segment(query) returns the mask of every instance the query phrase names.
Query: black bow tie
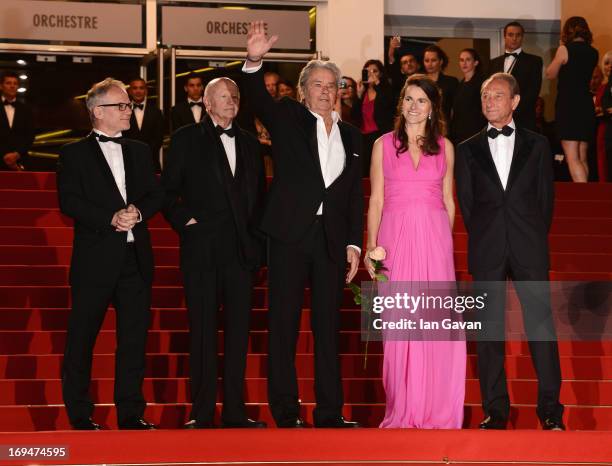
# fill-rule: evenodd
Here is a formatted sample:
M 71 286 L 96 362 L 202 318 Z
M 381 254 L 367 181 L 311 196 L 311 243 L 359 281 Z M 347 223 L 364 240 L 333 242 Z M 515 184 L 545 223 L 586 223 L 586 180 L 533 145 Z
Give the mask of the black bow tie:
M 3 102 L 4 106 L 11 106 L 15 107 L 15 101 L 10 101 L 6 100 Z
M 135 103 L 134 102 L 133 107 L 134 110 L 138 108 L 138 109 L 143 110 L 144 110 L 144 105 L 143 103 L 137 104 L 139 103 Z
M 202 102 L 189 102 L 190 109 L 191 108 L 195 106 L 200 106 L 198 107 L 203 108 L 203 106 Z
M 514 57 L 514 59 L 517 59 L 519 54 L 520 53 L 515 52 L 511 53 L 510 52 L 506 52 L 504 55 L 506 58 L 510 56 Z
M 218 125 L 214 127 L 218 135 L 221 136 L 222 134 L 226 134 L 228 136 L 232 138 L 235 136 L 235 131 L 233 127 L 225 129 Z
M 124 140 L 124 138 L 122 137 L 109 137 L 102 134 L 96 133 L 94 133 L 99 142 L 103 143 L 108 142 L 112 142 L 117 144 L 121 144 Z
M 507 137 L 511 135 L 514 131 L 515 130 L 511 127 L 506 125 L 500 130 L 497 129 L 493 127 L 489 128 L 487 132 L 488 137 L 492 139 L 498 138 L 497 137 L 501 134 Z

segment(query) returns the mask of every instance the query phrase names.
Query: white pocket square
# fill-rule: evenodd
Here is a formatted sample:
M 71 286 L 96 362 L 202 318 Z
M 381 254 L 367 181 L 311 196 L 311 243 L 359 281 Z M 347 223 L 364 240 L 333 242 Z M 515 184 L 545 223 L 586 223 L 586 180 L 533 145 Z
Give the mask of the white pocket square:
M 353 156 L 358 157 L 359 157 L 359 154 L 355 153 L 353 153 Z

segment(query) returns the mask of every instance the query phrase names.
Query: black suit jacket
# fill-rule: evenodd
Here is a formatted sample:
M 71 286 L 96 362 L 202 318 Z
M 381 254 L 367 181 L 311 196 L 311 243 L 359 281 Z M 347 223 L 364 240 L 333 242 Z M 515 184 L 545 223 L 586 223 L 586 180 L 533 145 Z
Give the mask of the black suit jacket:
M 122 145 L 127 195 L 127 203 L 123 200 L 104 155 L 93 133 L 87 137 L 62 147 L 57 170 L 57 185 L 61 212 L 74 219 L 74 232 L 73 249 L 70 273 L 70 283 L 74 286 L 113 286 L 118 279 L 124 260 L 127 244 L 127 232 L 116 232 L 111 223 L 114 213 L 130 204 L 135 204 L 142 216 L 142 221 L 134 226 L 133 232 L 140 271 L 145 282 L 151 284 L 153 275 L 153 256 L 147 222 L 161 207 L 163 202 L 163 192 L 154 174 L 149 147 L 139 141 L 125 140 Z
M 4 170 L 8 169 L 2 158 L 6 153 L 13 152 L 18 152 L 21 156 L 18 163 L 23 164 L 26 160 L 30 149 L 34 139 L 34 131 L 32 113 L 29 106 L 19 101 L 15 101 L 15 112 L 13 122 L 13 126 L 9 127 L 8 117 L 3 105 L 0 111 L 0 170 Z
M 255 267 L 263 263 L 263 235 L 257 231 L 263 207 L 266 184 L 263 160 L 259 152 L 259 144 L 255 137 L 240 128 L 234 120 L 233 125 L 236 131 L 236 178 L 240 173 L 244 197 L 237 198 L 230 191 L 231 173 L 226 154 L 220 139 L 216 133 L 211 119 L 204 113 L 204 118 L 200 123 L 187 126 L 180 129 L 173 134 L 170 148 L 162 176 L 162 184 L 166 191 L 165 216 L 177 232 L 184 234 L 187 229 L 196 229 L 203 236 L 216 234 L 226 223 L 228 214 L 233 220 L 241 246 L 240 256 L 244 264 L 249 267 Z M 186 227 L 186 223 L 193 217 L 199 224 Z
M 123 136 L 127 138 L 137 140 L 146 143 L 151 149 L 153 164 L 157 171 L 161 169 L 160 165 L 159 152 L 162 145 L 164 132 L 164 118 L 160 109 L 156 107 L 149 101 L 145 106 L 141 129 L 139 129 L 134 112 L 132 114 L 130 121 L 130 129 L 122 132 Z
M 331 257 L 338 262 L 346 262 L 345 247 L 350 244 L 361 246 L 363 239 L 363 198 L 361 169 L 362 144 L 359 129 L 340 120 L 338 124 L 345 151 L 345 166 L 341 174 L 329 187 L 325 187 L 318 153 L 317 130 L 317 120 L 305 106 L 289 98 L 283 98 L 276 103 L 266 91 L 263 79 L 263 70 L 253 73 L 244 73 L 248 93 L 256 113 L 270 132 L 273 141 L 272 154 L 274 165 L 274 174 L 261 224 L 262 230 L 273 238 L 286 242 L 296 242 L 302 239 L 313 223 L 320 204 L 323 201 L 323 221 Z
M 490 270 L 500 265 L 506 254 L 511 255 L 522 266 L 529 269 L 548 270 L 549 260 L 547 236 L 552 220 L 554 196 L 553 176 L 548 143 L 545 137 L 529 130 L 517 127 L 513 157 L 507 187 L 503 189 L 491 154 L 485 129 L 458 146 L 456 160 L 456 187 L 459 203 L 468 235 L 468 264 L 470 273 Z
M 536 117 L 535 110 L 536 102 L 541 90 L 543 67 L 543 62 L 541 57 L 527 53 L 523 51 L 518 56 L 516 63 L 510 72 L 517 79 L 520 89 L 520 101 L 518 106 L 514 113 L 514 119 L 518 125 L 536 131 Z M 502 55 L 492 60 L 490 64 L 489 71 L 490 75 L 497 72 L 503 72 L 505 57 Z
M 184 100 L 176 104 L 171 110 L 171 130 L 175 131 L 184 126 L 190 125 L 196 123 L 194 116 L 188 101 Z M 203 119 L 206 113 L 203 107 L 201 117 Z

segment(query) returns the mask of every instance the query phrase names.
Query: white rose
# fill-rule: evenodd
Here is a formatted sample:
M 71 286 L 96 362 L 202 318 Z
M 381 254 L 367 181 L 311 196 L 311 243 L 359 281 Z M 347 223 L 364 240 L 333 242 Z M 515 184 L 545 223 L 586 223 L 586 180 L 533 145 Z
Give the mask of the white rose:
M 369 252 L 369 258 L 372 260 L 379 261 L 383 261 L 386 257 L 386 250 L 382 247 L 378 246 Z

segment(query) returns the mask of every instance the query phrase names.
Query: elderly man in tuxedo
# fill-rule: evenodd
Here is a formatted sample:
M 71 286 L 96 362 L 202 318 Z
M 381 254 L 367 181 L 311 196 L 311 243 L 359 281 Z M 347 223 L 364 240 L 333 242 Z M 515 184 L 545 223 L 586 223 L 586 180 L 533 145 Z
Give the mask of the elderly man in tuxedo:
M 237 85 L 230 78 L 216 78 L 208 84 L 204 93 L 206 112 L 201 122 L 181 128 L 173 134 L 169 153 L 162 177 L 167 196 L 164 214 L 180 236 L 181 261 L 190 326 L 190 366 L 192 407 L 189 421 L 184 428 L 213 428 L 217 390 L 217 317 L 221 305 L 224 311 L 224 361 L 222 426 L 238 428 L 267 427 L 264 422 L 248 418 L 243 397 L 254 272 L 263 263 L 264 245 L 257 227 L 260 218 L 265 190 L 264 167 L 257 140 L 233 121 L 238 111 L 240 97 Z
M 0 170 L 23 170 L 28 153 L 34 139 L 34 131 L 30 107 L 17 100 L 19 81 L 18 74 L 11 72 L 4 72 L 0 78 L 0 89 L 2 104 L 2 109 L 0 113 Z
M 520 102 L 513 115 L 518 125 L 536 132 L 536 102 L 541 89 L 543 68 L 542 58 L 538 56 L 523 51 L 522 46 L 525 30 L 519 22 L 514 21 L 507 24 L 504 28 L 504 37 L 505 53 L 493 59 L 490 63 L 489 74 L 503 72 L 511 74 L 518 82 L 521 92 Z
M 202 78 L 195 73 L 191 73 L 186 76 L 184 83 L 184 90 L 188 98 L 179 102 L 171 109 L 170 115 L 171 125 L 171 130 L 174 131 L 184 126 L 200 122 L 205 115 L 203 97 L 203 88 Z
M 127 131 L 123 132 L 124 137 L 137 140 L 145 143 L 150 147 L 153 163 L 157 172 L 161 171 L 160 154 L 164 133 L 164 118 L 161 110 L 153 104 L 149 104 L 147 100 L 148 91 L 146 83 L 143 78 L 134 78 L 129 82 L 128 93 L 133 104 L 133 109 L 130 121 L 130 127 Z
M 557 341 L 552 318 L 548 285 L 549 258 L 548 233 L 552 221 L 554 193 L 552 168 L 548 143 L 545 137 L 522 127 L 514 121 L 513 114 L 521 98 L 516 78 L 506 73 L 496 73 L 483 83 L 481 92 L 482 110 L 489 123 L 482 131 L 458 146 L 456 161 L 457 194 L 468 236 L 468 266 L 473 278 L 487 290 L 487 305 L 483 314 L 483 325 L 488 333 L 478 341 L 478 362 L 482 402 L 485 418 L 480 425 L 480 429 L 504 429 L 508 420 L 510 405 L 504 367 L 505 348 L 504 335 L 505 281 L 511 276 L 520 301 L 532 359 L 538 379 L 537 414 L 545 430 L 563 430 L 562 414 L 564 409 L 560 403 L 561 375 Z
M 250 25 L 247 46 L 247 59 L 243 69 L 247 89 L 255 111 L 271 134 L 275 173 L 261 224 L 262 230 L 269 235 L 269 330 L 268 391 L 270 408 L 278 427 L 302 427 L 295 364 L 295 355 L 305 283 L 309 278 L 311 303 L 311 321 L 315 352 L 315 383 L 316 407 L 313 414 L 315 427 L 354 427 L 358 424 L 342 418 L 343 397 L 338 353 L 339 315 L 345 282 L 350 282 L 357 271 L 363 234 L 363 198 L 361 172 L 361 136 L 356 128 L 341 121 L 334 110 L 341 74 L 337 66 L 330 62 L 310 61 L 302 71 L 298 81 L 304 104 L 285 97 L 276 102 L 266 90 L 261 61 L 278 37 L 266 37 L 263 21 Z M 345 272 L 347 261 L 351 267 Z
M 61 149 L 57 177 L 60 210 L 74 220 L 74 237 L 70 276 L 72 307 L 69 319 L 63 370 L 63 395 L 70 422 L 77 430 L 97 430 L 101 427 L 92 420 L 93 404 L 88 395 L 90 382 L 93 349 L 109 303 L 114 305 L 117 317 L 116 379 L 114 397 L 119 428 L 143 430 L 155 427 L 142 418 L 145 407 L 142 386 L 145 369 L 145 347 L 150 315 L 151 290 L 153 274 L 153 253 L 146 221 L 162 207 L 163 193 L 154 174 L 149 147 L 142 143 L 122 138 L 122 132 L 129 128 L 132 105 L 122 82 L 108 78 L 92 86 L 87 95 L 86 104 L 94 128 L 90 135 Z

